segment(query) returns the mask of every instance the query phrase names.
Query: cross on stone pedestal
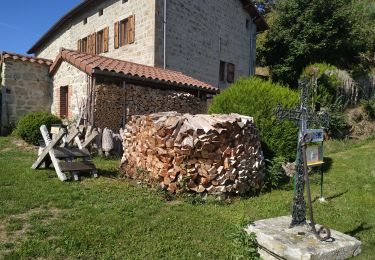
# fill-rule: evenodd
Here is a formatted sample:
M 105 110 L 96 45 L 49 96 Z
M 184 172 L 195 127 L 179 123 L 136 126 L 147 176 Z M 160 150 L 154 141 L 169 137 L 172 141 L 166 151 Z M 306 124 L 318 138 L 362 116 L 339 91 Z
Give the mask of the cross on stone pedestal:
M 327 127 L 329 122 L 329 118 L 327 113 L 318 114 L 313 111 L 309 105 L 309 83 L 306 79 L 299 82 L 299 88 L 301 93 L 300 98 L 300 103 L 298 107 L 294 109 L 283 109 L 280 103 L 275 110 L 276 117 L 280 120 L 284 119 L 297 122 L 299 125 L 299 130 L 298 145 L 296 163 L 295 185 L 293 206 L 292 211 L 292 221 L 291 226 L 299 225 L 306 223 L 306 203 L 304 197 L 304 187 L 305 185 L 303 163 L 304 164 L 302 153 L 301 139 L 304 133 L 308 128 L 308 123 L 316 123 L 321 125 Z

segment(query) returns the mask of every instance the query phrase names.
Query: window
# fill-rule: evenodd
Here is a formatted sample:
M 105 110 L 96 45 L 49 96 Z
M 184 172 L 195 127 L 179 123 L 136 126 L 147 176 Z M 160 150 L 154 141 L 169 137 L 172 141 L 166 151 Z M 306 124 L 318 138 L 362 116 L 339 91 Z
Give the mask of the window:
M 87 24 L 88 19 L 86 18 L 88 17 L 84 18 L 83 23 L 84 25 Z
M 102 16 L 103 14 L 103 8 L 99 9 L 99 16 Z
M 96 33 L 96 53 L 99 54 L 104 52 L 104 30 L 102 30 Z
M 81 42 L 81 47 L 80 51 L 83 52 L 87 52 L 88 50 L 88 38 L 86 37 L 82 39 Z
M 219 77 L 219 80 L 223 82 L 224 80 L 225 82 L 225 67 L 226 63 L 224 61 L 220 61 Z
M 228 63 L 227 66 L 227 82 L 229 83 L 233 83 L 235 78 L 235 65 L 231 63 Z
M 135 16 L 133 15 L 119 22 L 116 22 L 114 26 L 114 45 L 115 49 L 116 49 L 125 45 L 134 43 L 135 39 Z
M 249 29 L 250 27 L 250 20 L 248 19 L 246 19 L 246 29 Z
M 68 105 L 69 107 L 68 100 L 68 86 L 64 86 L 60 88 L 60 93 L 59 116 L 62 117 L 67 117 L 68 115 Z
M 120 31 L 120 36 L 119 45 L 120 47 L 125 45 L 126 43 L 127 45 L 128 37 L 128 19 L 125 19 L 121 21 L 119 27 L 120 25 L 119 33 Z

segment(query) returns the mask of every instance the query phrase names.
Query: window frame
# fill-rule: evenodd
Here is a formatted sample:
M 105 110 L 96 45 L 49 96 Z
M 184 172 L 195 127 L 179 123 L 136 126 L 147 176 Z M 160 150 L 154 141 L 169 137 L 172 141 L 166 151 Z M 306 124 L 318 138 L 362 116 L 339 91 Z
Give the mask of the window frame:
M 128 38 L 129 22 L 129 18 L 125 18 L 119 22 L 119 47 L 122 47 L 128 44 Z
M 232 63 L 227 63 L 226 70 L 227 68 L 227 82 L 230 83 L 234 83 L 235 79 L 235 65 Z
M 88 37 L 85 37 L 81 39 L 81 52 L 86 53 L 88 52 Z
M 59 116 L 62 117 L 68 117 L 69 115 L 69 86 L 61 86 L 60 88 L 59 105 Z M 61 109 L 64 108 L 66 109 Z M 64 97 L 64 101 L 63 99 Z
M 99 54 L 104 53 L 104 29 L 99 31 L 96 34 L 96 54 Z
M 226 66 L 226 62 L 225 62 L 221 60 L 220 59 L 219 72 L 219 81 L 221 82 L 225 82 L 225 74 Z

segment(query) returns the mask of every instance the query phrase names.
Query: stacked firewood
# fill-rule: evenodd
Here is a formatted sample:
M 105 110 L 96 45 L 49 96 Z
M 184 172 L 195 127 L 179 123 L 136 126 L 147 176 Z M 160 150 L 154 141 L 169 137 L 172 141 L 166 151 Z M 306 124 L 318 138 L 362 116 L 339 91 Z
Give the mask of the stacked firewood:
M 129 110 L 129 115 L 141 115 L 169 111 L 177 111 L 181 113 L 191 113 L 195 114 L 200 113 L 207 113 L 207 107 L 206 102 L 195 96 L 191 94 L 187 93 L 179 92 L 171 90 L 163 90 L 151 88 L 147 88 L 133 85 L 127 85 L 126 99 L 127 101 L 127 107 Z
M 235 114 L 225 115 L 197 115 L 181 114 L 174 112 L 166 112 L 140 116 L 133 116 L 128 124 L 124 133 L 124 153 L 121 166 L 122 172 L 128 177 L 160 185 L 171 192 L 190 190 L 200 193 L 206 192 L 211 194 L 222 193 L 229 193 L 244 194 L 253 188 L 257 189 L 261 187 L 264 175 L 264 164 L 259 137 L 252 118 Z
M 125 95 L 123 89 L 115 85 L 98 84 L 96 87 L 94 116 L 95 120 L 95 125 L 103 129 L 108 126 L 112 130 L 118 132 L 121 126 L 122 117 L 124 116 L 125 112 L 123 104 L 124 104 L 125 100 L 124 101 Z

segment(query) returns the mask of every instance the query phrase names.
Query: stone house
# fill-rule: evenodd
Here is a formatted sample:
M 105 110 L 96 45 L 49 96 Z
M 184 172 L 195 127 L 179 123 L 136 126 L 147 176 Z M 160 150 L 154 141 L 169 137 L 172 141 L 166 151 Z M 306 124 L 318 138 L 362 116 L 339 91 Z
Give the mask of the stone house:
M 91 53 L 133 62 L 154 67 L 166 68 L 180 72 L 220 88 L 225 87 L 239 77 L 253 75 L 255 71 L 256 47 L 256 34 L 267 29 L 267 24 L 254 5 L 251 0 L 175 0 L 171 1 L 163 0 L 85 0 L 66 14 L 41 37 L 28 52 L 41 58 L 54 59 L 58 54 L 61 47 L 68 49 Z
M 4 53 L 0 62 L 2 79 L 0 87 L 2 95 L 0 128 L 6 128 L 15 123 L 27 111 L 50 111 L 58 116 L 70 119 L 84 118 L 87 123 L 102 127 L 109 127 L 115 131 L 125 124 L 130 115 L 174 110 L 183 113 L 206 113 L 208 99 L 239 77 L 253 75 L 255 60 L 255 42 L 257 32 L 267 29 L 267 25 L 250 0 L 204 0 L 200 1 L 184 0 L 84 0 L 56 22 L 32 47 L 28 52 L 36 57 Z
M 140 115 L 158 112 L 175 111 L 196 114 L 207 112 L 207 95 L 215 95 L 219 90 L 209 84 L 195 79 L 178 72 L 139 64 L 111 58 L 92 54 L 83 53 L 71 50 L 61 49 L 59 54 L 50 68 L 50 75 L 53 80 L 54 89 L 53 90 L 54 96 L 51 110 L 59 116 L 71 118 L 80 115 L 90 124 L 101 128 L 108 127 L 115 131 L 124 126 L 131 115 Z
M 49 111 L 52 101 L 52 80 L 49 75 L 49 67 L 53 61 L 44 59 L 24 56 L 22 55 L 4 52 L 0 52 L 0 134 L 6 134 L 22 115 L 31 111 Z

